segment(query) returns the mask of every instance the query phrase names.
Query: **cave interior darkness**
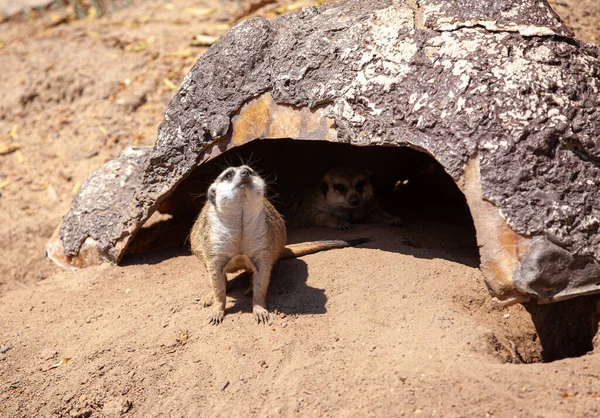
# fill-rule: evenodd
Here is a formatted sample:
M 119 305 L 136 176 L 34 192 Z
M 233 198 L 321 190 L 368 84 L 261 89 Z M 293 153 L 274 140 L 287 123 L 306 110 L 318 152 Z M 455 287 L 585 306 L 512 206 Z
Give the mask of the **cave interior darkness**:
M 148 252 L 163 248 L 189 245 L 186 240 L 195 219 L 205 201 L 205 193 L 211 183 L 224 168 L 246 163 L 259 172 L 268 184 L 268 197 L 274 205 L 284 216 L 288 211 L 288 203 L 308 189 L 315 187 L 325 172 L 337 165 L 351 165 L 371 170 L 374 190 L 385 210 L 411 223 L 435 221 L 460 227 L 476 253 L 475 231 L 470 213 L 463 194 L 438 162 L 426 153 L 407 147 L 359 146 L 321 141 L 278 139 L 256 140 L 242 146 L 236 147 L 201 165 L 176 188 L 159 207 L 158 211 L 146 223 L 134 238 L 126 252 L 130 254 Z

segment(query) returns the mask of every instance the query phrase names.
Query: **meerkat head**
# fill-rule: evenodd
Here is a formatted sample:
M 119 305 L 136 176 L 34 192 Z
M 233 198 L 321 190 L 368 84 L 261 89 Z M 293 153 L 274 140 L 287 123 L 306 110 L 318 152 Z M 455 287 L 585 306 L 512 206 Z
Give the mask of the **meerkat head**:
M 347 167 L 335 167 L 327 172 L 324 176 L 320 184 L 320 189 L 326 200 L 328 206 L 338 209 L 353 209 L 361 206 L 373 198 L 373 187 L 371 181 L 371 175 L 370 171 Z
M 253 169 L 245 165 L 238 167 L 230 167 L 224 170 L 211 185 L 208 190 L 207 197 L 210 202 L 217 208 L 221 209 L 234 208 L 243 205 L 251 205 L 258 204 L 262 205 L 265 194 L 265 182 Z

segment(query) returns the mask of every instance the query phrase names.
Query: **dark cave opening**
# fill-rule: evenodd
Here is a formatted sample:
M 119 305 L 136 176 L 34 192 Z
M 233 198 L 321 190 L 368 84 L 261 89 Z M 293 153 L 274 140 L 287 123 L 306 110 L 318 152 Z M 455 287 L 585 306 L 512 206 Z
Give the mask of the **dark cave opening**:
M 255 141 L 232 149 L 201 165 L 189 176 L 163 201 L 158 210 L 146 223 L 132 241 L 127 250 L 127 254 L 135 254 L 188 245 L 187 237 L 195 219 L 205 201 L 205 193 L 211 183 L 225 167 L 248 164 L 258 171 L 268 184 L 268 197 L 274 205 L 285 217 L 289 211 L 289 203 L 303 192 L 315 187 L 326 171 L 337 165 L 357 166 L 370 171 L 375 193 L 388 213 L 400 217 L 410 224 L 435 221 L 455 228 L 462 235 L 456 238 L 471 250 L 471 256 L 478 257 L 473 222 L 464 196 L 439 163 L 427 154 L 407 147 L 357 146 L 328 142 L 284 139 L 276 140 L 271 139 Z

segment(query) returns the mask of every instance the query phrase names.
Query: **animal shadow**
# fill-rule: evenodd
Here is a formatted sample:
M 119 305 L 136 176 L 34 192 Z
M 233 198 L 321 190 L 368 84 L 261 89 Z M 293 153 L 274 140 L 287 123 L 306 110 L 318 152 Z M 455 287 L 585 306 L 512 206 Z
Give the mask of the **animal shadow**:
M 326 301 L 325 290 L 311 287 L 307 285 L 308 273 L 307 263 L 299 259 L 291 259 L 278 262 L 274 267 L 267 295 L 267 307 L 270 312 L 277 311 L 287 315 L 320 314 L 326 313 Z M 234 305 L 226 309 L 226 313 L 243 312 L 252 312 L 252 295 L 246 293 L 250 283 L 250 273 L 240 273 L 228 282 L 228 296 L 235 299 Z

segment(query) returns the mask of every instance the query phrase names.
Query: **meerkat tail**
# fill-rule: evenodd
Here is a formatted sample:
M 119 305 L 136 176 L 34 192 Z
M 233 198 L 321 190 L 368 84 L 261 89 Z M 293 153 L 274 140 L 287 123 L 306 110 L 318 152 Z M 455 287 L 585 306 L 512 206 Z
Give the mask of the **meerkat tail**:
M 326 240 L 309 242 L 287 245 L 282 252 L 278 260 L 284 260 L 299 257 L 306 255 L 328 250 L 355 246 L 371 241 L 367 238 L 356 238 L 358 239 L 344 240 Z

